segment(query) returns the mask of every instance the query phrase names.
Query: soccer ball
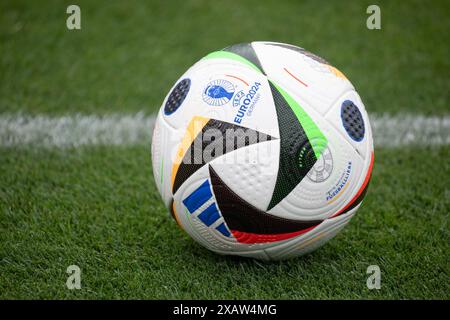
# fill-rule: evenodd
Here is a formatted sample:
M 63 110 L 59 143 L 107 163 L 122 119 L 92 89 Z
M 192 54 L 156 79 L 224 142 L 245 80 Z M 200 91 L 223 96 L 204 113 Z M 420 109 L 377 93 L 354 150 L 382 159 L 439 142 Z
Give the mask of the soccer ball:
M 349 221 L 360 206 L 368 186 L 374 159 L 372 134 L 367 113 L 359 95 L 344 74 L 323 59 L 299 47 L 287 44 L 271 42 L 254 42 L 234 45 L 207 55 L 186 71 L 174 85 L 165 99 L 156 119 L 152 142 L 152 155 L 153 171 L 157 187 L 165 204 L 180 227 L 201 245 L 219 254 L 236 255 L 267 260 L 277 260 L 299 256 L 317 248 L 336 235 Z

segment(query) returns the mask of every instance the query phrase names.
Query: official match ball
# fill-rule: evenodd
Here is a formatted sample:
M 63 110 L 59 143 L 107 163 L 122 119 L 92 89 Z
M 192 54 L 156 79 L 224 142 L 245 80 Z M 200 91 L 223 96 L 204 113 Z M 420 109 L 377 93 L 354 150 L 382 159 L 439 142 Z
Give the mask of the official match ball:
M 223 255 L 236 255 L 267 260 L 286 259 L 302 255 L 319 247 L 336 235 L 349 221 L 360 206 L 368 188 L 374 157 L 372 134 L 367 113 L 359 95 L 344 74 L 325 60 L 299 47 L 287 44 L 271 42 L 254 42 L 233 45 L 207 55 L 192 66 L 176 82 L 163 102 L 157 117 L 152 138 L 152 160 L 155 182 L 165 204 L 178 225 L 200 244 L 210 250 Z

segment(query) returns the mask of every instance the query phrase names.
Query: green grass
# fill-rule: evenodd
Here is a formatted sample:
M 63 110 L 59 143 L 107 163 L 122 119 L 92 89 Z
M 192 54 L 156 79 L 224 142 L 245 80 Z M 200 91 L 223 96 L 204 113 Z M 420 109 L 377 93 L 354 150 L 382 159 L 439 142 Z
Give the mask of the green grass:
M 372 182 L 365 202 L 352 221 L 334 240 L 312 254 L 290 261 L 265 263 L 253 260 L 218 256 L 200 247 L 172 221 L 162 203 L 153 182 L 149 146 L 129 147 L 90 147 L 62 150 L 0 147 L 0 298 L 216 298 L 283 298 L 287 299 L 308 298 L 450 298 L 449 274 L 448 227 L 450 200 L 449 146 L 377 150 Z M 379 1 L 382 12 L 382 31 L 366 30 L 366 8 L 373 1 L 305 1 L 242 1 L 238 2 L 200 1 L 165 2 L 147 1 L 77 1 L 82 11 L 82 31 L 68 31 L 65 26 L 67 1 L 14 1 L 0 1 L 0 113 L 20 111 L 33 114 L 95 114 L 144 111 L 150 115 L 157 110 L 169 88 L 188 67 L 205 54 L 233 43 L 255 40 L 270 40 L 296 44 L 322 56 L 342 70 L 355 84 L 370 112 L 448 114 L 450 100 L 449 21 L 450 6 L 448 1 Z M 380 265 L 382 273 L 382 290 L 367 290 L 365 269 L 372 264 Z M 66 267 L 75 263 L 82 268 L 82 290 L 66 289 Z
M 14 1 L 1 1 L 0 8 L 0 40 L 1 44 L 0 67 L 0 111 L 48 112 L 53 113 L 76 112 L 144 111 L 151 113 L 158 109 L 169 88 L 187 68 L 207 53 L 234 43 L 256 40 L 269 40 L 290 43 L 301 46 L 325 58 L 342 70 L 355 85 L 370 111 L 444 113 L 448 111 L 450 62 L 449 55 L 450 5 L 448 1 L 380 1 L 382 16 L 382 30 L 376 31 L 366 29 L 366 7 L 374 1 L 325 1 L 319 4 L 315 1 L 243 1 L 233 4 L 228 1 L 77 1 L 81 8 L 82 31 L 68 31 L 65 26 L 67 1 Z
M 435 159 L 449 159 L 449 148 L 395 151 L 379 150 L 369 193 L 361 209 L 344 231 L 322 248 L 307 256 L 289 261 L 265 263 L 246 259 L 219 256 L 200 247 L 181 230 L 167 213 L 156 192 L 150 167 L 148 150 L 141 148 L 87 148 L 79 150 L 55 151 L 9 151 L 2 156 L 0 196 L 4 201 L 0 204 L 0 253 L 1 263 L 0 298 L 243 298 L 449 298 L 448 265 L 448 179 L 435 179 L 446 169 L 435 165 Z M 66 289 L 66 267 L 76 263 L 82 270 L 82 289 L 73 291 Z M 379 265 L 382 271 L 382 289 L 371 291 L 366 288 L 366 268 L 373 263 Z

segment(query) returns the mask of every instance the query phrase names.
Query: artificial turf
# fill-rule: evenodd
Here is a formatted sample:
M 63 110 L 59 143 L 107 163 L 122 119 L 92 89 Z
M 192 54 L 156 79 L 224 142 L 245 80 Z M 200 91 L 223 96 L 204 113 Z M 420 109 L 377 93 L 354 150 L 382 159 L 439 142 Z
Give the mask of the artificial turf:
M 155 299 L 178 298 L 242 299 L 267 298 L 299 299 L 308 298 L 449 298 L 448 214 L 450 206 L 449 145 L 434 147 L 420 146 L 376 150 L 373 176 L 366 200 L 352 221 L 338 236 L 316 252 L 290 261 L 265 263 L 248 259 L 219 256 L 200 247 L 174 223 L 161 202 L 153 181 L 149 142 L 143 145 L 70 148 L 61 150 L 27 147 L 0 147 L 0 298 L 140 298 Z M 449 110 L 449 4 L 445 1 L 381 1 L 382 29 L 374 31 L 366 29 L 366 8 L 372 1 L 308 1 L 301 3 L 294 1 L 213 1 L 154 2 L 150 1 L 77 1 L 82 11 L 82 31 L 68 31 L 65 26 L 67 1 L 1 1 L 0 10 L 0 113 L 51 114 L 103 114 L 111 112 L 156 112 L 169 88 L 190 65 L 207 53 L 230 44 L 254 40 L 269 40 L 297 44 L 324 57 L 344 72 L 356 86 L 369 112 L 408 113 L 446 115 Z M 80 266 L 82 273 L 82 290 L 68 290 L 66 268 L 73 264 Z M 368 290 L 366 268 L 373 264 L 379 265 L 382 273 L 381 290 Z
M 449 77 L 450 5 L 449 1 L 379 1 L 381 12 L 381 30 L 366 29 L 366 9 L 373 1 L 301 1 L 258 0 L 233 2 L 229 1 L 76 1 L 81 9 L 81 30 L 69 31 L 66 27 L 68 1 L 39 1 L 9 0 L 0 2 L 0 40 L 1 44 L 0 67 L 0 111 L 36 113 L 60 113 L 74 112 L 97 113 L 131 111 L 156 112 L 169 89 L 187 68 L 208 53 L 235 43 L 259 40 L 268 40 L 295 44 L 323 57 L 343 72 L 354 83 L 370 112 L 416 112 L 432 114 L 444 114 L 448 109 L 450 81 Z
M 148 149 L 140 147 L 89 147 L 75 150 L 9 150 L 2 157 L 0 168 L 2 175 L 0 212 L 1 298 L 227 298 L 285 298 L 448 298 L 448 218 L 449 200 L 446 179 L 436 179 L 445 169 L 435 164 L 436 159 L 450 157 L 448 148 L 392 150 L 378 150 L 370 191 L 361 208 L 351 222 L 338 236 L 316 252 L 290 261 L 266 263 L 248 259 L 220 256 L 208 251 L 197 244 L 177 226 L 161 203 L 153 181 Z M 80 266 L 82 273 L 82 290 L 66 289 L 66 268 L 73 264 Z M 370 265 L 379 265 L 382 273 L 381 290 L 368 290 L 366 269 Z

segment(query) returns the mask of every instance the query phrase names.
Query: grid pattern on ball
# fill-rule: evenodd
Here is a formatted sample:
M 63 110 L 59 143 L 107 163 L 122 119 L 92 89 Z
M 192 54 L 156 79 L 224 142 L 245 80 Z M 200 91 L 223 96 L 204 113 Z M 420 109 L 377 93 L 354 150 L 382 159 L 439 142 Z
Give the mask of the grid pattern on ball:
M 342 103 L 341 110 L 341 116 L 344 128 L 352 139 L 356 141 L 361 141 L 364 137 L 365 131 L 365 127 L 363 118 L 361 113 L 358 107 L 350 100 L 347 100 Z
M 269 210 L 281 201 L 298 185 L 314 165 L 317 160 L 310 142 L 303 128 L 288 103 L 278 91 L 270 82 L 270 85 L 276 109 L 280 132 L 280 150 L 279 169 L 276 183 L 272 197 L 267 210 Z
M 176 111 L 180 106 L 186 97 L 189 91 L 191 83 L 190 79 L 186 78 L 179 82 L 172 91 L 169 96 L 166 102 L 164 109 L 164 114 L 169 115 Z

